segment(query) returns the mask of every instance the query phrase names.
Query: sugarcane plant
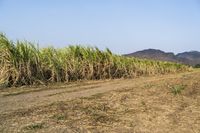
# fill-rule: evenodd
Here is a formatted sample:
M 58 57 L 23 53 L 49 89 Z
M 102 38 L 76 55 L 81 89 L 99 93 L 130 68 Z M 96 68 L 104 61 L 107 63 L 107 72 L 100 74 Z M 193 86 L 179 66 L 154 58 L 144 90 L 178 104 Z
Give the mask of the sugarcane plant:
M 44 83 L 65 82 L 69 82 L 81 80 L 95 80 L 104 79 L 127 78 L 132 78 L 140 76 L 152 75 L 161 74 L 182 72 L 191 70 L 191 68 L 187 66 L 181 64 L 141 59 L 130 57 L 126 57 L 114 54 L 107 48 L 105 51 L 100 50 L 96 47 L 92 47 L 74 46 L 73 45 L 63 48 L 45 47 L 47 48 L 39 48 L 39 46 L 27 41 L 18 41 L 14 42 L 8 39 L 2 32 L 0 35 L 0 86 L 7 87 L 14 86 L 31 85 Z

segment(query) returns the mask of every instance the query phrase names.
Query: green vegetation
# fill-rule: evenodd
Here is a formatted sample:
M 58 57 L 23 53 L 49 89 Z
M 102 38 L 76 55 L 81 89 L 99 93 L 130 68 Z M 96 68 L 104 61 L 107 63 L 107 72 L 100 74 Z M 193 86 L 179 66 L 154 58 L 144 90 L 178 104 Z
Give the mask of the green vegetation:
M 63 114 L 57 114 L 59 115 L 55 115 L 51 118 L 53 118 L 59 121 L 60 120 L 65 120 L 67 116 Z
M 71 46 L 62 49 L 58 49 L 51 47 L 43 48 L 41 49 L 32 43 L 25 41 L 20 41 L 14 42 L 8 39 L 4 34 L 0 34 L 0 86 L 3 87 L 18 86 L 25 85 L 40 84 L 56 82 L 67 82 L 81 80 L 94 80 L 103 79 L 126 78 L 130 78 L 138 76 L 142 76 L 160 74 L 181 72 L 190 70 L 190 68 L 184 65 L 166 62 L 155 61 L 138 59 L 136 58 L 125 57 L 113 54 L 109 49 L 102 51 L 95 47 Z
M 33 130 L 42 129 L 44 127 L 44 123 L 36 123 L 29 125 L 24 128 L 26 130 Z
M 183 85 L 176 85 L 172 87 L 171 88 L 171 92 L 175 95 L 180 94 L 185 88 L 185 86 Z

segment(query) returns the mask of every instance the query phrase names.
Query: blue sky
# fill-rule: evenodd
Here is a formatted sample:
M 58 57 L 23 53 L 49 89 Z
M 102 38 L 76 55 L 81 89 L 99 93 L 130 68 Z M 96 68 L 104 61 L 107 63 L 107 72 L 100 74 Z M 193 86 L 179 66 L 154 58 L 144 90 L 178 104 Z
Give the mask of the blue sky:
M 9 38 L 14 40 L 19 39 L 24 39 L 38 43 L 43 47 L 50 45 L 57 47 L 64 47 L 70 44 L 78 44 L 96 46 L 103 50 L 106 46 L 115 53 L 121 54 L 133 52 L 139 50 L 150 48 L 160 49 L 165 51 L 178 53 L 178 52 L 194 50 L 200 50 L 200 0 L 0 0 L 0 31 L 5 33 Z

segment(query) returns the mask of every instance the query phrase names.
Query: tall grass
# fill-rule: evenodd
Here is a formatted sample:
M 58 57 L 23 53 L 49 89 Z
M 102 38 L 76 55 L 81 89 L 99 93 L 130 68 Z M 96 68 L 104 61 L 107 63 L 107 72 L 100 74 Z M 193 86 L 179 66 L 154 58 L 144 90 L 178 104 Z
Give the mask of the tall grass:
M 109 49 L 102 51 L 95 47 L 71 46 L 61 49 L 57 49 L 50 47 L 40 49 L 33 44 L 29 42 L 25 41 L 20 41 L 14 42 L 8 39 L 4 34 L 0 34 L 0 84 L 7 86 L 16 86 L 38 84 L 42 83 L 59 82 L 67 82 L 81 80 L 94 80 L 103 79 L 126 78 L 133 78 L 139 76 L 153 75 L 158 74 L 173 73 L 185 71 L 189 71 L 189 67 L 179 64 L 167 62 L 154 61 L 148 60 L 144 60 L 135 58 L 125 57 L 113 54 Z

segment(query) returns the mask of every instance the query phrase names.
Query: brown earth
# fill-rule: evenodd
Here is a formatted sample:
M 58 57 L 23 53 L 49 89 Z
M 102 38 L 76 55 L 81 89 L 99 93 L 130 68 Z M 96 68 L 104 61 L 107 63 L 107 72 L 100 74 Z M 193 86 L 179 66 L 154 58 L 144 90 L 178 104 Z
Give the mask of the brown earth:
M 200 133 L 200 70 L 195 70 L 197 71 L 178 74 L 150 77 L 144 77 L 133 79 L 123 79 L 99 81 L 86 81 L 68 84 L 55 84 L 47 86 L 40 86 L 13 88 L 0 90 L 0 132 L 46 132 L 83 133 L 92 132 L 96 133 L 100 132 L 139 133 L 192 133 Z

